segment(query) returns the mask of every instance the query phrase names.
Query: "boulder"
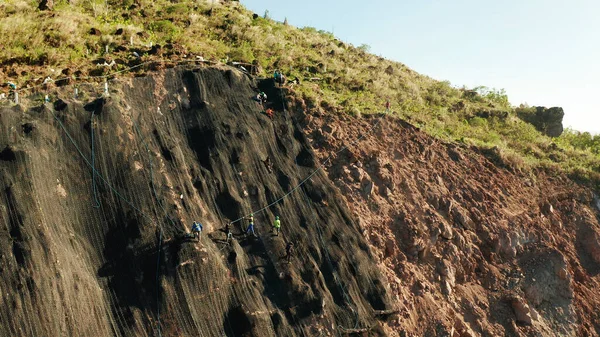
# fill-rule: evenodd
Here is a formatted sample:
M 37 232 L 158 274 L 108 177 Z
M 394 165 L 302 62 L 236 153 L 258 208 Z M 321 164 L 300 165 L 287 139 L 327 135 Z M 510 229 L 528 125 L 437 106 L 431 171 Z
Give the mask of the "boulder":
M 522 298 L 516 296 L 511 299 L 511 305 L 515 314 L 517 322 L 526 325 L 532 325 L 533 319 L 531 314 L 531 310 L 529 306 Z
M 454 236 L 454 235 L 453 231 L 451 227 L 447 222 L 443 221 L 440 225 L 440 233 L 441 237 L 447 240 L 452 240 Z
M 39 2 L 38 9 L 43 11 L 48 10 L 53 10 L 54 2 L 53 0 L 42 0 Z
M 588 235 L 586 237 L 583 241 L 585 250 L 596 263 L 600 265 L 600 231 L 596 230 L 590 226 L 587 232 Z
M 57 111 L 61 111 L 67 108 L 68 104 L 61 99 L 57 99 L 54 103 L 54 110 Z
M 440 229 L 436 227 L 434 227 L 431 229 L 430 236 L 430 245 L 433 246 L 436 244 L 441 233 Z
M 515 257 L 517 252 L 516 249 L 516 245 L 512 240 L 511 236 L 506 232 L 501 232 L 496 242 L 497 246 L 495 250 L 497 251 L 495 252 L 502 254 L 502 255 L 514 258 Z
M 371 180 L 366 177 L 362 179 L 361 185 L 361 189 L 363 196 L 367 199 L 369 199 L 373 193 L 374 188 L 374 184 Z
M 543 206 L 542 207 L 542 211 L 545 215 L 549 215 L 554 213 L 554 209 L 553 207 L 549 202 L 545 202 Z
M 456 272 L 455 268 L 451 265 L 449 261 L 443 259 L 438 266 L 438 272 L 442 277 L 441 279 L 442 293 L 447 296 L 451 295 L 456 283 Z
M 390 257 L 394 255 L 395 255 L 395 244 L 393 240 L 391 239 L 387 239 L 385 243 L 385 248 L 384 257 Z
M 475 229 L 475 225 L 471 218 L 467 215 L 465 210 L 459 207 L 455 207 L 452 212 L 454 221 L 459 224 L 466 229 L 471 230 Z
M 528 267 L 523 270 L 524 276 L 522 289 L 527 303 L 544 310 L 549 303 L 554 307 L 561 307 L 566 308 L 571 305 L 574 294 L 573 284 L 572 279 L 568 271 L 568 266 L 567 259 L 562 252 L 556 249 L 550 249 L 534 255 L 527 256 L 521 263 Z
M 468 324 L 458 317 L 456 317 L 454 327 L 453 325 L 451 336 L 454 337 L 471 337 L 478 336 L 478 335 L 474 333 L 472 329 L 468 326 Z
M 91 35 L 99 36 L 102 35 L 101 31 L 95 28 L 91 28 L 89 32 L 90 36 Z
M 366 173 L 361 167 L 354 165 L 353 164 L 350 168 L 350 173 L 355 182 L 361 182 L 366 175 Z

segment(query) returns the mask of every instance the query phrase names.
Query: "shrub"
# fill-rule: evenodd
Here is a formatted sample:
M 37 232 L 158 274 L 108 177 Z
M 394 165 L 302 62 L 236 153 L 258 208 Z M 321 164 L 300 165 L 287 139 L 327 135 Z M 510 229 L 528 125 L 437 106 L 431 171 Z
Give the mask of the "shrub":
M 229 53 L 230 58 L 234 61 L 237 61 L 251 63 L 255 60 L 255 57 L 254 52 L 252 47 L 248 42 L 244 42 L 239 46 L 232 48 L 230 54 Z
M 147 28 L 152 32 L 156 33 L 160 33 L 163 34 L 169 38 L 174 36 L 178 33 L 180 29 L 172 22 L 168 20 L 159 20 L 161 21 L 156 21 L 149 24 Z

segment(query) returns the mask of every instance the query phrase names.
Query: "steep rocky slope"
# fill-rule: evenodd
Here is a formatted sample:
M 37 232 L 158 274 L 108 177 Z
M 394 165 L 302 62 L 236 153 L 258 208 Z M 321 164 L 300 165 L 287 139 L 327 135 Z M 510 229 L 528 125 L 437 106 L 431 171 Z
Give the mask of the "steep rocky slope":
M 594 193 L 559 174 L 518 172 L 503 168 L 497 152 L 440 142 L 399 119 L 381 114 L 356 118 L 307 105 L 292 89 L 277 89 L 270 80 L 258 81 L 228 67 L 163 70 L 152 76 L 112 81 L 110 96 L 96 98 L 94 85 L 80 85 L 81 97 L 73 100 L 71 86 L 53 89 L 58 100 L 46 105 L 25 99 L 24 105 L 0 108 L 0 284 L 0 335 L 13 336 L 321 336 L 348 334 L 374 336 L 600 336 L 600 201 Z M 272 121 L 252 99 L 258 90 L 265 90 L 276 113 Z M 192 220 L 202 221 L 205 230 L 200 244 L 186 238 Z M 243 235 L 248 221 L 239 219 L 256 210 L 257 237 Z M 275 236 L 268 232 L 276 214 L 283 218 L 282 235 Z M 223 227 L 232 220 L 235 240 L 228 246 Z M 296 243 L 290 265 L 284 259 L 286 242 Z
M 496 153 L 479 153 L 477 149 L 437 141 L 414 127 L 396 119 L 378 116 L 357 119 L 341 115 L 306 112 L 303 101 L 294 101 L 294 109 L 320 158 L 324 159 L 337 152 L 328 163 L 327 171 L 360 221 L 360 226 L 375 252 L 378 263 L 386 275 L 401 311 L 400 315 L 389 323 L 387 331 L 395 336 L 600 336 L 600 204 L 593 192 L 574 183 L 560 174 L 553 176 L 546 173 L 528 174 L 510 171 L 495 164 Z M 374 135 L 338 153 L 341 148 L 359 135 L 373 129 Z
M 57 101 L 52 104 L 6 107 L 0 109 L 0 287 L 0 336 L 324 336 L 367 327 L 372 335 L 384 334 L 373 311 L 393 309 L 393 303 L 370 249 L 344 199 L 322 171 L 318 171 L 301 188 L 278 200 L 313 172 L 319 165 L 306 138 L 277 99 L 270 100 L 277 113 L 271 121 L 252 98 L 259 88 L 277 97 L 271 81 L 256 82 L 238 71 L 225 68 L 205 68 L 193 70 L 169 69 L 152 76 L 112 82 L 110 97 L 74 100 L 71 87 L 56 88 Z M 274 202 L 271 208 L 255 213 L 258 237 L 242 235 L 248 221 L 236 221 L 232 227 L 235 239 L 230 246 L 225 243 L 224 225 Z M 185 235 L 194 219 L 205 224 L 201 243 L 192 242 Z M 273 236 L 269 230 L 276 214 L 282 217 L 282 236 Z M 286 243 L 292 241 L 296 248 L 290 264 L 284 261 Z M 82 93 L 91 88 L 79 87 Z

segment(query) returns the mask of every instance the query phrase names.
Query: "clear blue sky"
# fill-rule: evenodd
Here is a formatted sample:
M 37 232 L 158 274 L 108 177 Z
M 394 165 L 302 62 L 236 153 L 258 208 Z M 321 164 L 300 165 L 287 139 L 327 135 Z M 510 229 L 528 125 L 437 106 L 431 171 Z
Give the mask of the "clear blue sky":
M 371 52 L 405 64 L 416 71 L 440 80 L 449 80 L 453 85 L 473 87 L 480 85 L 506 90 L 512 104 L 528 103 L 529 105 L 562 106 L 565 111 L 565 126 L 570 126 L 577 130 L 600 133 L 600 0 L 478 0 L 376 0 L 368 1 L 346 0 L 304 0 L 300 1 L 280 0 L 240 0 L 246 7 L 261 15 L 268 9 L 272 18 L 281 21 L 287 17 L 290 24 L 298 27 L 309 26 L 333 32 L 340 39 L 358 46 L 364 43 L 371 46 Z

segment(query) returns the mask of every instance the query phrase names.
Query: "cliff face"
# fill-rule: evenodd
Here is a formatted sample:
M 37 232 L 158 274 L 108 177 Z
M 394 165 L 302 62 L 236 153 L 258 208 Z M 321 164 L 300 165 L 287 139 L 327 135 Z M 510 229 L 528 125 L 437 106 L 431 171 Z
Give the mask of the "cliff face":
M 68 99 L 71 88 L 59 88 L 56 92 L 61 101 L 31 108 L 5 107 L 0 110 L 0 224 L 0 304 L 0 336 L 157 336 L 260 336 L 330 335 L 347 328 L 369 328 L 373 335 L 382 334 L 373 312 L 392 308 L 387 289 L 354 216 L 349 212 L 339 192 L 321 170 L 299 189 L 291 190 L 319 166 L 306 137 L 283 107 L 271 82 L 257 82 L 234 70 L 207 68 L 194 70 L 169 69 L 156 76 L 112 82 L 110 97 L 84 100 Z M 224 225 L 274 202 L 272 207 L 254 214 L 257 237 L 243 235 L 248 221 L 237 221 L 231 226 L 234 238 L 230 246 L 225 241 Z M 274 119 L 269 119 L 252 99 L 259 87 L 267 92 L 276 111 Z M 194 219 L 205 225 L 200 244 L 188 239 L 185 235 Z M 268 232 L 276 214 L 282 218 L 282 234 L 275 236 Z M 295 248 L 289 264 L 284 260 L 286 242 L 294 242 Z
M 600 336 L 600 201 L 595 193 L 558 174 L 513 172 L 497 166 L 474 148 L 440 142 L 401 120 L 382 115 L 359 118 L 308 109 L 291 89 L 276 89 L 271 81 L 257 81 L 229 68 L 164 69 L 158 75 L 113 81 L 109 97 L 95 97 L 93 85 L 80 85 L 80 99 L 71 99 L 72 87 L 53 89 L 53 104 L 40 105 L 26 100 L 23 106 L 0 108 L 0 304 L 0 336 L 326 336 L 347 333 L 372 336 Z M 252 98 L 260 90 L 267 92 L 274 119 L 267 117 Z M 205 226 L 200 243 L 186 237 L 193 220 Z M 254 211 L 257 236 L 245 235 L 248 220 L 239 220 Z M 282 219 L 282 233 L 275 237 L 269 229 L 277 214 Z M 225 224 L 232 222 L 233 242 L 226 242 Z M 285 256 L 288 241 L 295 246 L 289 265 Z

